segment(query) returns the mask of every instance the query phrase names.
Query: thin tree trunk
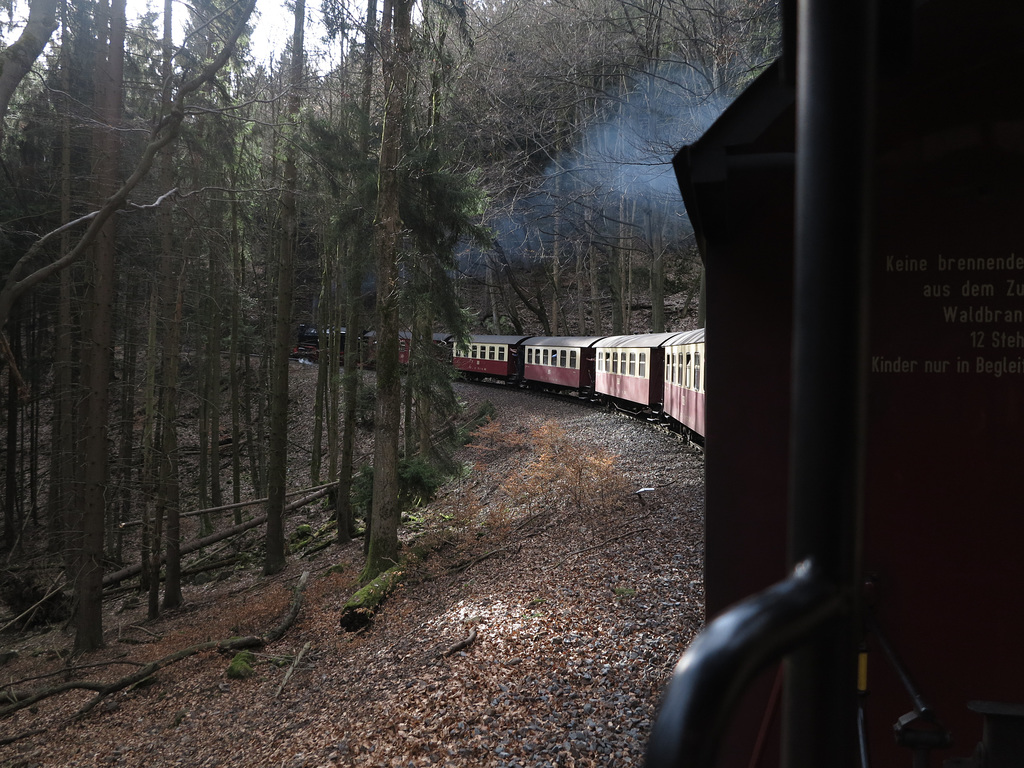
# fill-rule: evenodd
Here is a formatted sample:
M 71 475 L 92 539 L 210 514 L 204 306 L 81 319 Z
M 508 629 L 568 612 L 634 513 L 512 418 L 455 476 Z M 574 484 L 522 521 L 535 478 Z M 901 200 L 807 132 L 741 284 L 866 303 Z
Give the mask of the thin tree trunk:
M 9 552 L 13 550 L 17 536 L 17 527 L 15 511 L 20 488 L 18 479 L 17 462 L 19 452 L 17 447 L 19 387 L 17 375 L 8 374 L 6 437 L 5 487 L 4 512 L 3 550 Z M 20 345 L 21 325 L 19 315 L 14 314 L 8 324 L 11 351 L 13 360 L 21 367 Z
M 119 562 L 122 558 L 123 530 L 122 523 L 126 521 L 132 506 L 132 469 L 134 462 L 134 420 L 137 358 L 138 345 L 134 335 L 136 323 L 128 322 L 124 332 L 121 389 L 120 428 L 118 458 L 119 505 L 112 505 L 115 515 L 107 523 L 107 548 L 114 560 Z M 131 291 L 126 291 L 127 298 L 124 304 L 124 315 L 129 318 L 130 312 Z
M 343 351 L 340 330 L 344 325 L 343 306 L 339 295 L 341 288 L 339 277 L 340 269 L 340 246 L 336 245 L 332 257 L 328 260 L 330 289 L 328 304 L 329 310 L 327 314 L 330 327 L 338 332 L 331 334 L 329 344 L 330 366 L 328 371 L 326 401 L 326 425 L 328 449 L 328 477 L 335 481 L 338 472 L 340 443 L 339 439 L 342 355 Z
M 51 535 L 49 541 L 50 552 L 63 552 L 67 581 L 73 583 L 71 548 L 68 537 L 72 496 L 74 439 L 73 346 L 71 270 L 62 270 L 60 274 L 58 317 L 56 333 L 54 382 L 56 391 L 51 432 L 51 476 L 49 498 Z M 61 158 L 61 223 L 70 221 L 71 201 L 71 129 L 70 102 L 71 76 L 70 45 L 66 4 L 62 4 L 61 84 L 63 88 L 61 126 L 62 135 Z M 61 234 L 60 247 L 62 253 L 67 253 L 70 242 L 70 232 L 66 230 Z
M 75 648 L 79 652 L 96 649 L 103 644 L 102 605 L 103 543 L 105 512 L 105 497 L 108 475 L 109 387 L 112 359 L 115 288 L 115 220 L 111 217 L 102 228 L 93 246 L 90 259 L 91 277 L 87 300 L 89 333 L 85 334 L 84 379 L 86 396 L 82 440 L 83 483 L 82 488 L 82 551 L 76 587 L 77 604 Z M 125 0 L 113 0 L 109 13 L 109 36 L 105 46 L 101 45 L 96 73 L 98 113 L 102 122 L 96 130 L 97 157 L 94 166 L 97 177 L 96 199 L 103 202 L 117 190 L 120 137 L 116 128 L 119 121 L 123 78 L 125 25 Z
M 267 528 L 264 567 L 265 574 L 277 573 L 285 567 L 285 539 L 283 525 L 283 515 L 287 476 L 288 373 L 291 332 L 291 317 L 297 225 L 296 203 L 297 171 L 294 144 L 288 143 L 284 168 L 284 190 L 281 197 L 282 226 L 275 335 L 271 389 L 272 404 L 268 480 Z M 288 124 L 297 121 L 300 103 L 298 93 L 303 73 L 303 44 L 305 13 L 305 0 L 297 0 L 295 7 L 295 22 L 292 46 L 291 81 L 291 93 L 288 104 Z
M 143 394 L 144 414 L 142 445 L 143 454 L 139 483 L 144 501 L 142 505 L 141 560 L 144 564 L 149 562 L 153 538 L 153 500 L 155 496 L 156 480 L 156 441 L 159 405 L 156 384 L 157 365 L 160 358 L 158 338 L 158 331 L 160 295 L 160 283 L 158 278 L 152 282 L 150 290 L 146 352 L 146 374 Z M 145 569 L 141 580 L 140 589 L 144 591 L 149 588 L 149 570 Z
M 232 191 L 230 208 L 231 224 L 230 246 L 232 261 L 233 281 L 231 299 L 230 339 L 229 350 L 229 377 L 232 449 L 232 490 L 233 500 L 236 504 L 241 501 L 241 453 L 242 449 L 241 410 L 241 379 L 239 372 L 241 317 L 241 292 L 244 274 L 241 251 L 238 221 L 238 203 Z M 237 510 L 235 517 L 235 523 L 241 523 L 241 510 Z M 236 183 L 235 168 L 232 168 L 232 189 Z
M 650 288 L 652 307 L 652 331 L 659 333 L 665 331 L 665 310 L 664 306 L 665 290 L 665 277 L 664 216 L 661 210 L 652 208 L 649 212 L 649 226 L 652 255 L 650 283 Z
M 399 359 L 399 317 L 398 252 L 401 229 L 399 168 L 402 155 L 402 141 L 408 73 L 406 58 L 410 50 L 412 0 L 391 0 L 385 7 L 382 25 L 382 64 L 384 76 L 385 118 L 380 150 L 377 211 L 374 232 L 374 249 L 377 267 L 377 401 L 375 425 L 373 502 L 366 564 L 361 577 L 366 582 L 393 565 L 397 561 L 399 508 L 398 493 L 398 453 L 401 416 L 401 389 Z
M 344 412 L 342 416 L 342 429 L 336 512 L 337 516 L 338 542 L 344 544 L 351 539 L 354 527 L 351 499 L 351 492 L 354 467 L 354 452 L 357 409 L 360 384 L 360 357 L 359 329 L 361 322 L 361 276 L 360 260 L 350 250 L 346 280 L 346 326 L 344 368 L 342 383 Z
M 162 434 L 162 459 L 160 469 L 158 498 L 162 504 L 162 512 L 158 506 L 157 520 L 166 519 L 166 574 L 162 606 L 165 610 L 177 607 L 183 602 L 181 587 L 180 490 L 178 476 L 177 408 L 181 327 L 184 297 L 185 266 L 187 259 L 182 257 L 176 280 L 171 273 L 167 274 L 165 288 L 168 292 L 165 310 L 171 312 L 164 335 L 166 339 L 162 365 L 163 403 Z M 159 588 L 159 562 L 157 562 L 153 582 L 151 589 Z M 168 267 L 172 266 L 168 251 Z M 159 537 L 153 539 L 159 546 Z
M 319 349 L 314 407 L 313 439 L 311 447 L 310 464 L 310 480 L 312 485 L 318 485 L 320 481 L 323 437 L 328 384 L 329 366 L 337 366 L 339 361 L 331 356 L 330 349 L 337 331 L 331 326 L 330 287 L 330 255 L 324 253 L 322 257 L 321 289 L 315 321 L 319 330 Z

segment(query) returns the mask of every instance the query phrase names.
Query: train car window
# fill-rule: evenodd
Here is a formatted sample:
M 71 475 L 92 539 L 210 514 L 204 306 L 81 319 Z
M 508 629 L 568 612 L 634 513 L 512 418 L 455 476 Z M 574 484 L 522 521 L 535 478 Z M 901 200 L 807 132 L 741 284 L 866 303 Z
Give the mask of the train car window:
M 694 390 L 700 391 L 701 387 L 700 358 L 700 352 L 694 354 Z
M 477 345 L 472 345 L 471 352 L 471 357 L 475 358 L 478 357 L 478 349 Z
M 567 354 L 568 354 L 567 350 L 560 350 L 560 367 L 567 367 Z
M 686 355 L 685 386 L 688 388 L 690 387 L 691 378 L 692 362 L 692 356 L 689 352 Z
M 505 361 L 505 346 L 500 346 L 497 348 L 498 358 L 499 361 Z
M 533 364 L 534 349 L 532 347 L 527 349 L 527 364 Z
M 493 346 L 488 346 L 488 360 L 495 360 L 496 356 L 496 348 Z
M 636 353 L 630 351 L 629 356 L 629 375 L 633 376 L 636 375 Z
M 577 368 L 577 354 L 576 350 L 571 350 L 569 356 L 569 367 L 575 369 Z
M 611 361 L 611 371 L 614 375 L 618 373 L 618 351 L 613 351 Z
M 641 352 L 643 353 L 639 353 L 639 363 L 638 374 L 641 378 L 646 377 L 646 353 Z

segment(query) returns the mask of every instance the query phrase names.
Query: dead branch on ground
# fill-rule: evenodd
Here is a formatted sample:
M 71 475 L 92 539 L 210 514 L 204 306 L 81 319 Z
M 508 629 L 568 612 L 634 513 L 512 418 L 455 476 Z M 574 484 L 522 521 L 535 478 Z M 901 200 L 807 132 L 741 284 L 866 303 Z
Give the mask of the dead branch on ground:
M 83 680 L 72 680 L 50 687 L 28 692 L 17 692 L 12 687 L 0 693 L 0 699 L 10 702 L 0 709 L 0 719 L 19 711 L 32 706 L 45 699 L 73 690 L 83 690 L 94 691 L 96 695 L 78 710 L 71 719 L 81 719 L 107 696 L 145 681 L 161 670 L 177 662 L 195 655 L 209 651 L 231 653 L 246 649 L 260 648 L 279 640 L 296 620 L 309 576 L 306 570 L 299 579 L 289 610 L 280 623 L 265 635 L 240 637 L 205 642 L 193 645 L 143 665 L 131 673 L 111 682 Z M 41 732 L 37 729 L 30 732 L 0 739 L 0 744 L 9 743 Z

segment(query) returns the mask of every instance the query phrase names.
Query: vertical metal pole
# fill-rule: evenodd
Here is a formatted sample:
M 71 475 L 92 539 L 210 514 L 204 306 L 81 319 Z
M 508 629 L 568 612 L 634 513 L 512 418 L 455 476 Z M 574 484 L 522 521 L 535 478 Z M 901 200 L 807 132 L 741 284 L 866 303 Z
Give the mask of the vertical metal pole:
M 850 609 L 787 661 L 784 707 L 783 764 L 792 768 L 855 765 L 858 749 L 856 688 L 864 395 L 870 171 L 875 46 L 872 1 L 798 0 L 796 253 L 791 451 L 790 563 L 811 560 L 818 574 L 847 596 Z

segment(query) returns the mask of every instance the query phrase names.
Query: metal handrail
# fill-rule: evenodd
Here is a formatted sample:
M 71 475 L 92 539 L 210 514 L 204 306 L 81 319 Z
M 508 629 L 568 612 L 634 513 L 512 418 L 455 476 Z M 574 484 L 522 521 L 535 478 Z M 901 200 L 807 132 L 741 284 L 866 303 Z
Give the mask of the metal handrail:
M 714 764 L 719 742 L 734 703 L 755 675 L 812 635 L 823 623 L 843 612 L 847 603 L 835 586 L 820 578 L 812 564 L 806 561 L 797 565 L 790 577 L 735 605 L 708 625 L 697 637 L 677 664 L 649 742 L 646 760 L 648 768 L 706 768 Z

